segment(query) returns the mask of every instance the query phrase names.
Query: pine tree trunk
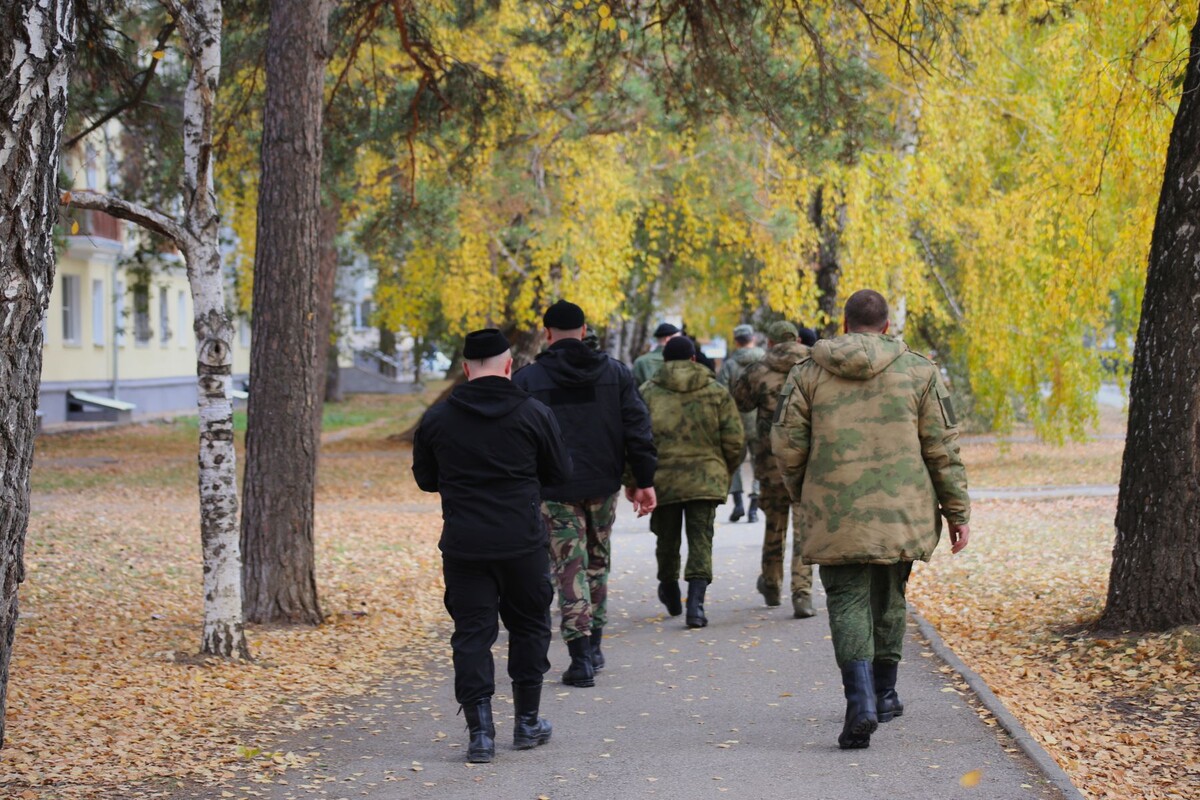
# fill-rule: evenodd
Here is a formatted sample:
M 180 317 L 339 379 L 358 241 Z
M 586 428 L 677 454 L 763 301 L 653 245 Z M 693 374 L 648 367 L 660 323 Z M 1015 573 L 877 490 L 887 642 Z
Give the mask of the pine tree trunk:
M 1116 536 L 1107 605 L 1100 624 L 1107 630 L 1165 630 L 1176 626 L 1200 623 L 1200 327 L 1197 323 L 1200 293 L 1200 117 L 1200 21 L 1193 30 L 1181 101 L 1170 137 L 1162 189 L 1151 244 L 1148 273 L 1135 352 L 1130 390 L 1130 411 L 1116 518 Z
M 320 191 L 326 35 L 329 7 L 325 0 L 271 0 L 266 63 L 267 86 L 263 117 L 263 136 L 253 308 L 255 331 L 252 343 L 242 541 L 245 559 L 243 578 L 246 617 L 250 622 L 316 624 L 321 622 L 315 577 L 313 506 L 317 449 L 316 420 L 323 395 L 323 374 L 318 373 L 319 353 L 328 343 L 318 339 L 320 310 L 317 305 L 322 245 Z
M 42 317 L 48 303 L 56 266 L 52 224 L 57 220 L 59 147 L 67 106 L 67 78 L 74 51 L 75 25 L 74 0 L 18 0 L 0 12 L 0 288 L 0 426 L 0 556 L 0 745 L 3 741 L 8 675 L 18 616 L 18 588 L 24 577 L 23 548 L 28 524 L 30 480 L 42 355 Z
M 212 177 L 212 137 L 215 99 L 221 64 L 222 9 L 219 0 L 194 0 L 187 19 L 180 22 L 193 59 L 184 98 L 183 144 L 184 148 L 184 227 L 189 235 L 184 250 L 195 313 L 194 328 L 197 339 L 199 438 L 199 487 L 204 575 L 205 618 L 201 651 L 206 654 L 249 659 L 250 655 L 243 631 L 240 552 L 237 525 L 236 459 L 231 391 L 234 326 L 224 300 L 224 280 L 219 243 L 219 217 Z
M 838 324 L 841 314 L 841 301 L 839 290 L 841 273 L 840 256 L 840 234 L 844 226 L 845 206 L 840 202 L 835 206 L 832 218 L 825 206 L 828 201 L 826 187 L 821 186 L 816 189 L 810 203 L 810 221 L 818 233 L 817 272 L 816 280 L 819 291 L 818 306 L 826 320 L 820 331 L 823 338 L 832 338 L 841 333 Z

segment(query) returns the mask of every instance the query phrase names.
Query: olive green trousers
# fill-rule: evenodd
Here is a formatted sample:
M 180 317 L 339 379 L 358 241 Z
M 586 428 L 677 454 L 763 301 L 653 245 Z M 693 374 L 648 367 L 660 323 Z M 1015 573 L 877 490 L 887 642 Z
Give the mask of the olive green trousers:
M 827 608 L 836 660 L 839 666 L 858 660 L 898 663 L 901 659 L 903 643 L 907 623 L 905 590 L 912 567 L 911 560 L 888 565 L 860 564 L 830 566 L 822 565 L 817 569 L 827 597 Z

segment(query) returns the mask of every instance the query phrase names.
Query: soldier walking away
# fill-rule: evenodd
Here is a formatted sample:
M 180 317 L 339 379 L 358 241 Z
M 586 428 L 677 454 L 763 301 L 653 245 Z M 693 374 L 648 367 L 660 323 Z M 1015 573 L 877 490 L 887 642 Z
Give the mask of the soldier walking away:
M 663 322 L 654 330 L 653 337 L 656 341 L 656 347 L 635 360 L 632 368 L 635 384 L 639 386 L 654 376 L 663 364 L 663 358 L 662 351 L 668 341 L 680 334 L 681 330 L 671 323 Z
M 777 321 L 767 327 L 768 349 L 764 358 L 748 366 L 734 384 L 732 393 L 739 410 L 749 416 L 756 432 L 751 451 L 760 488 L 760 500 L 765 519 L 760 575 L 756 586 L 768 606 L 780 606 L 783 575 L 783 557 L 787 536 L 789 513 L 793 507 L 771 451 L 770 433 L 781 390 L 791 369 L 809 356 L 809 348 L 797 341 L 798 329 L 788 321 Z M 793 538 L 790 594 L 794 618 L 807 618 L 815 615 L 812 599 L 812 568 L 804 563 L 801 556 L 802 530 L 799 523 L 800 515 L 797 509 L 793 515 Z
M 560 424 L 575 467 L 571 481 L 558 481 L 541 487 L 542 511 L 550 531 L 550 553 L 556 579 L 561 613 L 561 633 L 572 659 L 561 682 L 578 687 L 594 686 L 595 672 L 605 666 L 601 640 L 607 620 L 607 588 L 611 564 L 611 535 L 624 465 L 629 463 L 635 485 L 628 494 L 640 516 L 651 512 L 655 505 L 655 451 L 649 417 L 628 367 L 582 343 L 587 332 L 584 314 L 579 306 L 561 299 L 546 310 L 543 320 L 549 347 L 514 377 L 514 383 L 550 407 Z
M 838 740 L 842 749 L 867 748 L 878 725 L 904 713 L 895 686 L 906 626 L 906 586 L 914 560 L 929 560 L 940 539 L 941 517 L 946 517 L 953 554 L 968 546 L 970 506 L 965 470 L 959 453 L 957 423 L 949 393 L 935 364 L 888 334 L 888 305 L 880 293 L 864 289 L 849 297 L 844 310 L 844 336 L 816 342 L 809 357 L 792 370 L 783 389 L 772 435 L 772 449 L 788 492 L 799 505 L 797 525 L 802 531 L 804 563 L 817 564 L 826 593 L 831 633 L 847 702 L 845 723 Z
M 463 366 L 468 382 L 454 388 L 449 399 L 426 410 L 414 437 L 412 470 L 418 486 L 426 492 L 440 492 L 444 522 L 439 547 L 442 552 L 446 606 L 455 624 L 451 641 L 455 678 L 455 696 L 466 718 L 469 732 L 468 762 L 487 763 L 495 756 L 495 733 L 491 705 L 495 684 L 492 648 L 498 636 L 497 614 L 509 632 L 508 672 L 512 682 L 515 711 L 514 747 L 527 750 L 551 739 L 551 723 L 538 717 L 543 676 L 549 668 L 549 607 L 553 597 L 547 553 L 547 529 L 538 508 L 540 485 L 561 484 L 571 478 L 571 460 L 555 417 L 548 408 L 512 383 L 509 343 L 497 329 L 486 329 L 466 335 Z
M 686 518 L 688 553 L 684 574 L 688 584 L 686 622 L 689 628 L 705 627 L 708 623 L 704 608 L 706 589 L 713 579 L 712 550 L 716 506 L 725 499 L 731 473 L 740 463 L 745 442 L 740 418 L 732 398 L 708 369 L 695 362 L 695 349 L 689 339 L 681 337 L 669 341 L 664 349 L 664 365 L 657 375 L 640 387 L 649 410 L 659 459 L 656 480 L 658 506 L 651 515 L 650 528 L 657 538 L 658 597 L 673 617 L 683 612 L 679 585 L 681 540 Z
M 763 349 L 754 345 L 755 331 L 751 325 L 741 324 L 734 328 L 733 335 L 737 347 L 723 362 L 717 377 L 718 382 L 731 392 L 738 379 L 749 366 L 761 360 L 765 354 Z M 748 513 L 743 504 L 743 483 L 741 466 L 734 470 L 730 490 L 735 503 L 728 521 L 736 522 L 746 515 L 748 523 L 757 523 L 757 511 L 759 507 L 761 478 L 752 459 L 752 488 L 749 500 Z M 747 448 L 753 452 L 757 435 L 757 426 L 755 422 L 755 414 L 751 412 L 742 416 Z M 745 461 L 745 451 L 741 460 Z

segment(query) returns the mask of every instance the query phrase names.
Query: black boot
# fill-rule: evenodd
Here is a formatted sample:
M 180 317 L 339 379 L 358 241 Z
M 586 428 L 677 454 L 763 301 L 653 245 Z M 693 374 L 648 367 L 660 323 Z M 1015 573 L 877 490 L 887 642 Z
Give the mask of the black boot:
M 602 634 L 603 628 L 593 628 L 591 631 L 590 641 L 591 649 L 591 658 L 594 674 L 603 669 L 605 665 L 605 659 L 601 650 Z
M 895 689 L 898 667 L 897 663 L 891 663 L 876 661 L 873 665 L 874 688 L 875 692 L 878 718 L 881 723 L 890 721 L 894 718 L 902 716 L 904 712 L 904 707 Z
M 759 507 L 757 494 L 751 494 L 747 515 L 747 519 L 748 523 L 756 523 L 758 519 L 757 514 Z
M 729 519 L 730 522 L 736 522 L 744 516 L 745 512 L 742 499 L 742 492 L 741 491 L 731 493 L 734 500 L 734 506 Z
M 515 718 L 513 740 L 514 748 L 520 750 L 530 749 L 549 742 L 552 732 L 552 727 L 549 721 L 538 717 L 542 685 L 529 688 L 513 687 Z
M 839 736 L 838 742 L 840 749 L 861 749 L 870 747 L 870 735 L 878 728 L 878 721 L 875 692 L 873 684 L 873 674 L 872 661 L 858 660 L 844 664 L 841 669 L 845 697 L 848 702 L 843 730 Z
M 571 657 L 571 664 L 562 676 L 562 683 L 583 688 L 594 686 L 594 671 L 591 656 L 591 645 L 589 637 L 578 637 L 566 643 Z
M 468 748 L 468 763 L 490 763 L 493 759 L 495 752 L 495 730 L 490 702 L 490 698 L 486 698 L 473 705 L 463 706 L 462 709 L 465 716 L 470 737 Z
M 686 620 L 687 628 L 699 628 L 706 627 L 708 623 L 704 610 L 704 600 L 708 581 L 703 579 L 688 579 L 688 590 Z
M 658 598 L 665 606 L 670 616 L 677 616 L 681 614 L 683 610 L 681 593 L 677 579 L 670 581 L 660 581 L 658 588 Z

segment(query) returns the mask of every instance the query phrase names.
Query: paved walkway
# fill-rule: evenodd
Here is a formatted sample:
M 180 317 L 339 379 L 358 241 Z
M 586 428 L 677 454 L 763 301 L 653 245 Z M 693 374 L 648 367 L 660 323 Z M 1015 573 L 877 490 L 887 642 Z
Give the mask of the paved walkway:
M 465 765 L 466 733 L 445 668 L 427 684 L 387 684 L 371 696 L 348 702 L 343 719 L 270 747 L 321 754 L 310 768 L 288 771 L 285 784 L 250 784 L 257 796 L 272 798 L 517 798 L 563 800 L 578 798 L 789 798 L 824 799 L 1059 798 L 1005 735 L 982 722 L 924 644 L 910 635 L 898 687 L 906 705 L 906 716 L 881 726 L 867 751 L 840 751 L 835 747 L 844 707 L 820 592 L 816 619 L 793 620 L 788 605 L 768 610 L 754 590 L 763 524 L 719 523 L 714 556 L 718 578 L 708 591 L 709 628 L 689 632 L 681 618 L 666 618 L 655 597 L 653 537 L 623 504 L 614 536 L 614 571 L 605 644 L 608 665 L 592 689 L 561 686 L 557 678 L 568 661 L 563 643 L 555 636 L 542 710 L 555 726 L 550 744 L 524 753 L 511 750 L 512 711 L 502 655 L 498 657 L 497 758 L 491 765 Z M 975 769 L 983 772 L 977 788 L 962 788 L 960 778 Z M 184 792 L 189 798 L 214 795 Z

